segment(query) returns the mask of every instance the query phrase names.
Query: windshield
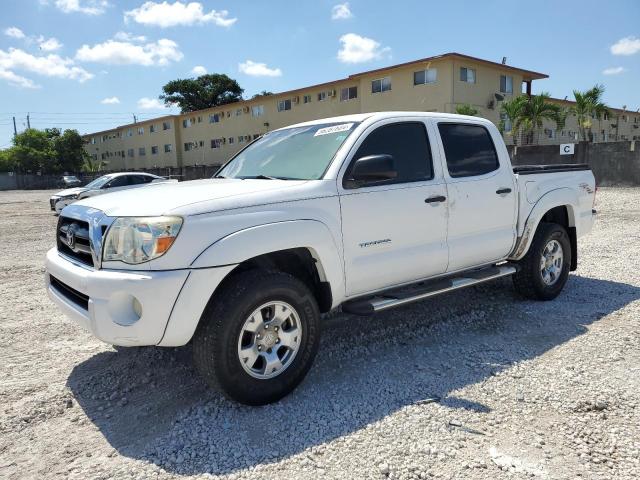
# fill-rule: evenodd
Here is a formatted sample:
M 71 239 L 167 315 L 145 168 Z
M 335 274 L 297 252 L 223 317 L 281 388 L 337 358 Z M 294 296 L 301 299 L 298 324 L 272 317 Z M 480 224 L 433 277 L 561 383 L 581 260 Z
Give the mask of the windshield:
M 90 189 L 97 189 L 103 186 L 106 182 L 110 180 L 111 177 L 106 175 L 98 178 L 94 180 L 85 186 L 85 188 Z
M 291 128 L 276 131 L 266 134 L 242 151 L 227 164 L 216 176 L 228 178 L 271 178 L 305 180 L 320 179 L 339 148 L 347 138 L 355 129 L 357 122 L 331 123 Z

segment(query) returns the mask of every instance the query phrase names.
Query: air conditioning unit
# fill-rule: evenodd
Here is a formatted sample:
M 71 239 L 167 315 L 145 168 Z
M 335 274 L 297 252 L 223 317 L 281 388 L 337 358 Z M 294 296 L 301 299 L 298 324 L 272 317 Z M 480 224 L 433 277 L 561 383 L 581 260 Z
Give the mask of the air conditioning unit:
M 292 99 L 292 103 L 297 104 L 299 103 L 299 96 L 294 96 Z
M 327 92 L 327 95 L 330 97 L 335 97 L 337 92 L 336 92 L 335 88 L 334 90 L 331 90 Z
M 245 113 L 249 113 L 250 109 L 248 106 L 244 106 L 246 107 L 243 107 L 243 112 Z

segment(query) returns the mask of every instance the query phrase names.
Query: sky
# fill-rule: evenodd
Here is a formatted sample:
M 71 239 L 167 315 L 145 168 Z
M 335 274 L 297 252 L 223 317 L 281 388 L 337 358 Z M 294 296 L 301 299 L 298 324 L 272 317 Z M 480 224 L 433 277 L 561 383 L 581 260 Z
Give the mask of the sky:
M 499 62 L 505 55 L 509 65 L 549 74 L 550 78 L 534 82 L 533 92 L 547 91 L 557 98 L 572 97 L 573 88 L 583 90 L 598 84 L 606 85 L 605 100 L 611 107 L 640 109 L 640 0 L 589 1 L 463 1 L 397 0 L 393 2 L 308 0 L 235 0 L 126 0 L 3 0 L 0 21 L 0 148 L 9 147 L 13 133 L 12 117 L 16 117 L 18 132 L 26 127 L 28 113 L 32 128 L 75 128 L 84 134 L 132 122 L 134 114 L 140 120 L 178 111 L 174 108 L 166 109 L 158 99 L 162 86 L 170 80 L 197 76 L 204 73 L 225 73 L 239 82 L 247 98 L 263 90 L 278 92 L 341 78 L 355 73 L 448 52 L 456 52 Z

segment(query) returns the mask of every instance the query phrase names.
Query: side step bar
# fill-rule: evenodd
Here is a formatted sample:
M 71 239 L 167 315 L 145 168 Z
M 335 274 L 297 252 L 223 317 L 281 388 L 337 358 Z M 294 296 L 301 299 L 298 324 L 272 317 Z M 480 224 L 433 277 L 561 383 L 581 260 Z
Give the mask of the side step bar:
M 422 282 L 412 285 L 379 293 L 372 297 L 357 299 L 346 302 L 342 305 L 342 310 L 347 313 L 366 316 L 374 313 L 410 303 L 434 296 L 514 274 L 518 270 L 514 265 L 505 264 L 466 272 L 453 276 L 428 282 Z

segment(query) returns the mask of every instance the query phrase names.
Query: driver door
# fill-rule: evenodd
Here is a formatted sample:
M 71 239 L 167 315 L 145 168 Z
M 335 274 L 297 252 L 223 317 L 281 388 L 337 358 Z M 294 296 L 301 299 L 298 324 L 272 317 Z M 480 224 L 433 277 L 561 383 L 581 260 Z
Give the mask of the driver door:
M 368 129 L 354 147 L 355 151 L 342 174 L 339 187 L 345 260 L 346 296 L 354 296 L 443 273 L 447 270 L 448 254 L 446 238 L 448 205 L 446 200 L 447 189 L 439 162 L 435 162 L 426 124 L 422 119 L 400 121 L 393 119 L 377 123 Z M 350 170 L 355 160 L 368 155 L 392 155 L 397 175 L 394 179 L 355 186 L 349 180 Z

